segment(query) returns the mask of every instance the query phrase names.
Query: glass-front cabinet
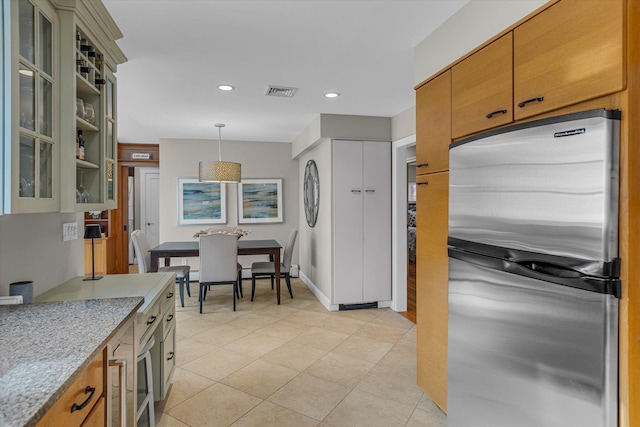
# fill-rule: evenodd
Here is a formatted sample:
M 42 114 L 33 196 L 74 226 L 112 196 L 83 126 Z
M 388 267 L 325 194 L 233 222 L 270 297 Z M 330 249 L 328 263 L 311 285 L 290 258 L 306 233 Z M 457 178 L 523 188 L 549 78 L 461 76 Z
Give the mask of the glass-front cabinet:
M 5 213 L 107 210 L 117 208 L 116 157 L 117 150 L 116 123 L 116 67 L 127 60 L 114 41 L 123 36 L 99 0 L 67 2 L 56 0 L 13 0 L 9 3 L 11 18 L 11 151 L 11 183 L 4 183 L 4 190 L 11 193 L 10 202 L 3 207 Z

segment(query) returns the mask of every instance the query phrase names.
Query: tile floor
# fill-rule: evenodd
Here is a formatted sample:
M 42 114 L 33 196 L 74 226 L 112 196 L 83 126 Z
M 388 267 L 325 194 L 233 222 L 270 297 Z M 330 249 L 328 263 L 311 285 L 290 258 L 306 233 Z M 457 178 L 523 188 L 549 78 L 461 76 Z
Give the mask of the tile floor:
M 202 316 L 198 313 L 197 282 L 191 284 L 193 297 L 185 299 L 185 308 L 177 306 L 177 364 L 168 398 L 156 407 L 156 422 L 159 427 L 200 426 L 323 426 L 385 426 L 421 426 L 438 427 L 446 425 L 446 417 L 416 385 L 416 329 L 413 323 L 389 309 L 372 309 L 336 312 L 328 312 L 300 280 L 292 279 L 294 299 L 290 299 L 283 285 L 281 305 L 277 306 L 268 280 L 259 280 L 254 301 L 250 302 L 250 281 L 244 281 L 245 298 L 239 301 L 236 313 L 231 310 L 231 286 L 217 286 L 208 293 Z

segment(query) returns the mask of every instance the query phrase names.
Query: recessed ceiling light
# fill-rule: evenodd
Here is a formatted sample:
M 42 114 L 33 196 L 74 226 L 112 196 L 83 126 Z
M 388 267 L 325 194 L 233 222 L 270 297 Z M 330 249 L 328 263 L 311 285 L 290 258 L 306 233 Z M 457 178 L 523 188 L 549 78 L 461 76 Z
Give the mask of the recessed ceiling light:
M 235 87 L 231 85 L 227 84 L 221 84 L 217 86 L 218 89 L 222 91 L 231 91 L 235 89 Z
M 340 96 L 340 93 L 336 92 L 329 92 L 324 94 L 324 96 L 328 98 L 335 98 Z

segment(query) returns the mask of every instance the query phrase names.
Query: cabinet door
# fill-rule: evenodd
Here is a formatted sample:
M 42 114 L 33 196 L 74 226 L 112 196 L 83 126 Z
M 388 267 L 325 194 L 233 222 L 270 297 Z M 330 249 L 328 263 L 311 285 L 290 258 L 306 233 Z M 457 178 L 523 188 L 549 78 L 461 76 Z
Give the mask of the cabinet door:
M 626 0 L 562 0 L 518 27 L 514 31 L 514 115 L 517 120 L 622 90 L 626 83 L 624 60 L 625 47 L 624 38 L 625 30 L 624 15 Z
M 461 62 L 452 68 L 452 138 L 457 138 L 491 128 L 513 122 L 512 96 L 513 86 L 512 33 L 508 33 Z
M 363 302 L 391 300 L 391 188 L 390 179 L 391 175 L 390 142 L 364 142 L 363 149 L 363 248 Z
M 446 411 L 447 383 L 448 302 L 448 260 L 447 245 L 448 223 L 448 172 L 417 176 L 417 272 L 416 276 L 417 320 L 417 368 L 418 384 L 429 397 L 441 408 Z
M 448 148 L 451 141 L 451 71 L 449 70 L 417 89 L 416 94 L 416 132 L 417 136 L 416 151 L 416 168 L 417 174 L 422 174 L 448 170 Z
M 363 280 L 362 276 L 363 266 L 362 248 L 363 236 L 363 195 L 362 180 L 363 174 L 362 141 L 333 141 L 333 163 L 334 173 L 333 177 L 334 211 L 334 255 L 333 304 L 349 304 L 363 301 Z

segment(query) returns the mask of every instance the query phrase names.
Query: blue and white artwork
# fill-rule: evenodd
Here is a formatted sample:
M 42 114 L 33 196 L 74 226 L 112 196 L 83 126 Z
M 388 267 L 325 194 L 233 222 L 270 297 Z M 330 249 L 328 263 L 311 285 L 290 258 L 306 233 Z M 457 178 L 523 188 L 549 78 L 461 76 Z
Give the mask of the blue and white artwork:
M 259 223 L 282 222 L 282 179 L 244 179 L 239 185 L 239 223 Z
M 218 183 L 212 183 L 200 182 L 195 178 L 178 178 L 178 223 L 182 225 L 195 224 L 222 224 L 226 223 L 226 201 L 225 186 Z

